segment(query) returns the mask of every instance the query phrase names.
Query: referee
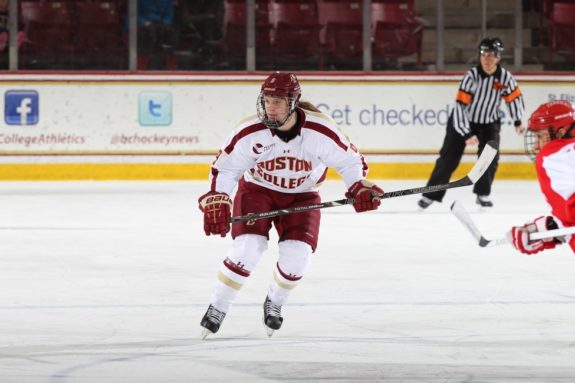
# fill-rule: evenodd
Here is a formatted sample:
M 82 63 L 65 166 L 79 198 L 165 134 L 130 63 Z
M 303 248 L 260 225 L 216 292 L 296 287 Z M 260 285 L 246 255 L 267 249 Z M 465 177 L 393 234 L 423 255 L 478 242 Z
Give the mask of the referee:
M 480 65 L 468 70 L 461 81 L 453 110 L 448 120 L 444 141 L 434 168 L 427 185 L 435 185 L 449 182 L 451 176 L 459 164 L 465 149 L 466 145 L 478 145 L 478 155 L 480 155 L 487 141 L 494 140 L 498 149 L 500 140 L 501 118 L 500 104 L 502 99 L 506 102 L 517 133 L 522 134 L 524 130 L 521 119 L 524 113 L 524 102 L 522 94 L 513 75 L 507 70 L 499 65 L 504 47 L 502 41 L 498 38 L 484 38 L 478 46 Z M 499 159 L 498 154 L 485 174 L 475 183 L 473 191 L 477 195 L 476 203 L 483 207 L 492 207 L 493 203 L 489 198 Z M 446 191 L 442 190 L 437 192 L 425 193 L 418 202 L 419 207 L 424 209 L 431 205 L 434 201 L 441 202 Z

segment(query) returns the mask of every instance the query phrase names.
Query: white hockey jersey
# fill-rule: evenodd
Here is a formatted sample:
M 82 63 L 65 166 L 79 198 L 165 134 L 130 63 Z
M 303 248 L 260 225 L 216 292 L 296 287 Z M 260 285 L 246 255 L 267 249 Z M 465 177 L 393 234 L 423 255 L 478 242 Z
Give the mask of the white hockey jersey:
M 267 128 L 255 115 L 242 121 L 227 139 L 212 166 L 210 177 L 211 190 L 232 194 L 237 183 L 242 175 L 245 180 L 270 189 L 286 193 L 298 193 L 316 191 L 325 178 L 328 166 L 334 168 L 342 177 L 347 188 L 366 176 L 368 167 L 363 158 L 357 151 L 355 147 L 339 129 L 334 121 L 324 114 L 297 108 L 298 118 L 298 136 L 285 143 L 274 130 Z

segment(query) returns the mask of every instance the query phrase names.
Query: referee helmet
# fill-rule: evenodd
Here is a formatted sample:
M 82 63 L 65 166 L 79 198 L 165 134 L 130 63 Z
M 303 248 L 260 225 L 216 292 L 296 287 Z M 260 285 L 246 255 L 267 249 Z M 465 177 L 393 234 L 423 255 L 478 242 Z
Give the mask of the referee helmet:
M 505 49 L 503 43 L 501 39 L 497 38 L 485 37 L 487 38 L 482 39 L 478 47 L 479 54 L 486 52 L 493 52 L 496 56 L 500 56 L 501 52 Z

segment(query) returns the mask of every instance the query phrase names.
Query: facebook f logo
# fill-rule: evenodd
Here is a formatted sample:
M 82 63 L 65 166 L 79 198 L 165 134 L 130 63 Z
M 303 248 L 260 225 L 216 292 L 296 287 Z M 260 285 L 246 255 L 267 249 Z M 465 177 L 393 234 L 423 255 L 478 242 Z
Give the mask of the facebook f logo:
M 139 95 L 139 121 L 142 126 L 163 126 L 170 125 L 172 121 L 172 96 L 170 92 L 141 92 Z
M 13 90 L 5 92 L 5 122 L 9 125 L 36 125 L 39 120 L 39 96 L 37 92 L 33 90 Z

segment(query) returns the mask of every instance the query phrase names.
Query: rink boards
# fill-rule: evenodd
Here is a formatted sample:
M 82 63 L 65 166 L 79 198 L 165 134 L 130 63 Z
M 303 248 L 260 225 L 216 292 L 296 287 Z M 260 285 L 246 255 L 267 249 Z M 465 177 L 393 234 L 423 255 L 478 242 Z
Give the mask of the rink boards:
M 52 74 L 2 75 L 1 89 L 4 114 L 0 128 L 0 179 L 5 180 L 169 180 L 206 179 L 215 154 L 238 121 L 255 112 L 255 104 L 261 82 L 267 74 L 200 74 L 186 75 L 172 74 Z M 371 178 L 422 179 L 428 177 L 443 139 L 446 121 L 451 110 L 461 73 L 444 75 L 394 74 L 380 75 L 301 74 L 302 98 L 310 101 L 333 118 L 368 159 Z M 575 100 L 575 93 L 570 86 L 575 77 L 571 75 L 518 75 L 517 79 L 525 96 L 527 117 L 541 103 L 555 99 Z M 516 135 L 506 109 L 502 104 L 502 119 L 501 162 L 497 177 L 504 179 L 534 179 L 533 165 L 523 153 L 523 138 Z M 457 174 L 464 174 L 474 162 L 474 150 L 470 147 Z

